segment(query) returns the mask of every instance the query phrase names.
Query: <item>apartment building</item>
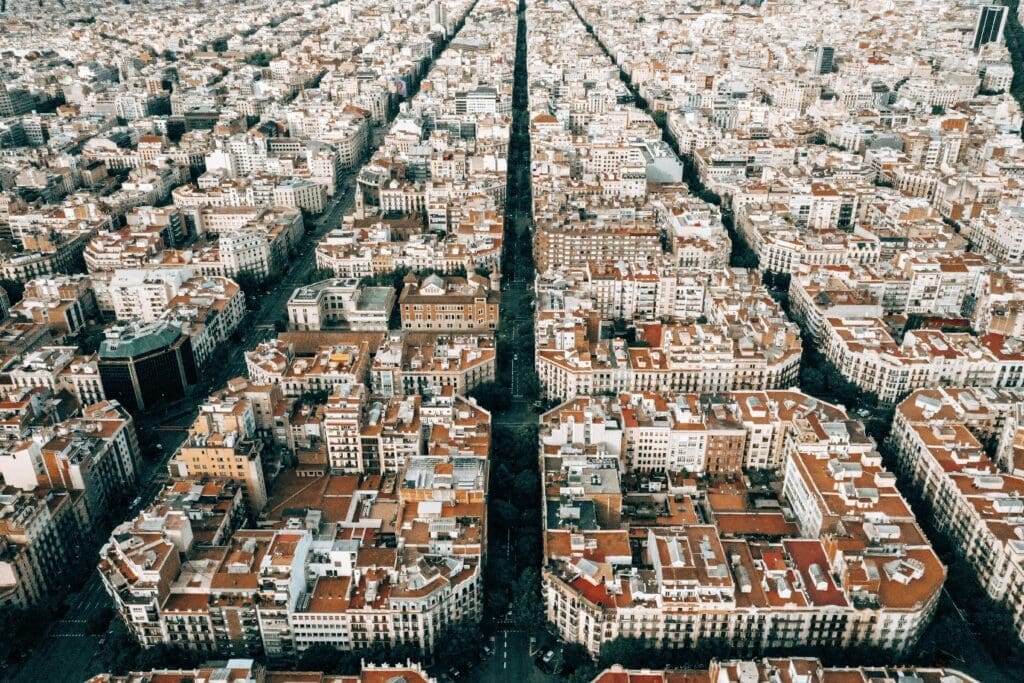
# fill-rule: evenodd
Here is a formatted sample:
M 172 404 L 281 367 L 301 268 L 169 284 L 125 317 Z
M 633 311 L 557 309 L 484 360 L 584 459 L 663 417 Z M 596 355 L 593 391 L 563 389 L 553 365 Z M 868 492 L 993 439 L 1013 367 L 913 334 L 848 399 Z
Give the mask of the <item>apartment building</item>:
M 239 504 L 225 505 L 223 497 L 207 496 L 208 487 L 179 482 L 167 491 L 181 490 L 195 500 L 185 515 L 159 502 L 119 529 L 101 552 L 100 571 L 122 618 L 144 647 L 167 642 L 199 652 L 258 653 L 275 661 L 287 660 L 316 643 L 328 643 L 340 649 L 359 649 L 377 641 L 413 643 L 429 651 L 446 624 L 480 619 L 487 459 L 418 456 L 399 475 L 326 477 L 314 482 L 299 480 L 269 503 L 268 514 L 281 528 L 233 530 L 223 517 Z M 194 518 L 218 533 L 196 533 Z M 191 513 L 197 504 L 208 512 Z
M 1024 368 L 1024 349 L 1018 339 L 991 334 L 978 338 L 966 333 L 944 333 L 937 330 L 921 329 L 906 332 L 901 343 L 897 343 L 881 320 L 875 318 L 859 319 L 830 318 L 824 321 L 822 351 L 845 377 L 862 389 L 876 394 L 881 402 L 892 404 L 914 389 L 931 386 L 1020 387 Z
M 198 478 L 194 481 L 176 481 L 167 486 L 150 506 L 133 519 L 120 524 L 100 552 L 99 572 L 105 588 L 129 631 L 144 648 L 168 641 L 180 646 L 192 635 L 203 642 L 207 650 L 244 652 L 247 646 L 258 647 L 258 636 L 252 635 L 256 605 L 238 600 L 236 579 L 228 576 L 219 607 L 216 629 L 208 614 L 203 618 L 194 609 L 191 619 L 187 610 L 174 610 L 173 598 L 196 601 L 198 587 L 211 588 L 213 573 L 203 571 L 213 558 L 211 551 L 224 546 L 240 523 L 244 512 L 242 486 L 232 482 Z M 205 559 L 198 559 L 192 566 L 195 574 L 180 576 L 183 569 L 182 554 L 192 549 L 208 548 Z M 171 617 L 162 620 L 161 609 L 169 602 Z M 241 552 L 247 548 L 243 542 L 237 549 Z M 189 578 L 195 579 L 189 590 Z M 254 544 L 247 546 L 251 554 Z
M 208 476 L 244 482 L 245 502 L 251 512 L 258 514 L 267 504 L 267 491 L 263 460 L 264 442 L 257 437 L 255 410 L 247 399 L 233 396 L 206 402 L 200 406 L 199 414 L 189 429 L 188 437 L 169 464 L 169 470 L 176 476 L 183 478 Z
M 767 657 L 763 659 L 743 660 L 713 660 L 706 669 L 676 669 L 672 670 L 626 669 L 616 664 L 596 676 L 592 683 L 672 683 L 676 681 L 716 681 L 720 683 L 764 683 L 770 681 L 804 681 L 808 683 L 840 683 L 844 681 L 877 681 L 881 683 L 894 683 L 907 680 L 936 680 L 951 683 L 976 683 L 976 679 L 960 671 L 950 668 L 890 666 L 883 665 L 859 667 L 845 666 L 826 666 L 817 658 L 785 657 Z
M 294 401 L 284 396 L 281 385 L 274 383 L 260 384 L 243 377 L 237 377 L 229 380 L 224 388 L 211 394 L 207 401 L 213 404 L 233 399 L 245 399 L 251 406 L 254 416 L 256 434 L 265 441 L 274 444 L 288 452 L 294 451 L 295 447 L 291 426 L 291 418 L 294 407 Z
M 495 276 L 488 278 L 474 274 L 464 278 L 432 274 L 420 279 L 410 274 L 407 278 L 399 298 L 402 328 L 411 331 L 446 332 L 473 332 L 494 331 L 498 326 L 500 302 L 500 286 Z
M 16 305 L 10 308 L 11 315 L 27 321 L 48 326 L 55 334 L 72 336 L 80 332 L 90 320 L 95 318 L 97 313 L 96 300 L 92 287 L 92 282 L 87 275 L 61 275 L 53 277 L 32 280 L 26 283 L 22 298 Z
M 540 311 L 537 321 L 536 367 L 544 395 L 565 399 L 576 395 L 626 391 L 696 391 L 700 392 L 787 388 L 796 382 L 801 352 L 798 332 L 787 323 L 766 318 L 738 321 L 742 333 L 724 323 L 667 324 L 657 323 L 638 325 L 635 332 L 644 344 L 632 345 L 623 337 L 601 338 L 601 322 L 596 315 L 568 314 L 561 311 Z
M 590 262 L 605 263 L 615 263 L 621 260 L 628 263 L 653 263 L 661 252 L 659 233 L 652 216 L 643 219 L 636 217 L 635 212 L 610 210 L 601 214 L 581 218 L 570 213 L 565 215 L 555 214 L 549 218 L 543 214 L 536 215 L 537 227 L 534 240 L 534 253 L 538 272 L 543 273 L 554 267 L 584 267 Z
M 289 327 L 296 330 L 305 331 L 344 329 L 355 331 L 386 331 L 396 300 L 395 290 L 390 287 L 374 287 L 362 286 L 357 278 L 332 278 L 297 288 L 287 301 Z
M 493 336 L 485 335 L 434 333 L 407 333 L 402 336 L 389 336 L 379 345 L 370 369 L 370 382 L 374 392 L 386 397 L 396 394 L 419 394 L 426 397 L 438 396 L 449 390 L 456 395 L 464 395 L 479 384 L 495 380 L 496 352 Z
M 24 490 L 11 486 L 0 487 L 0 605 L 23 609 L 45 605 L 51 596 L 62 586 L 72 559 L 72 552 L 89 529 L 89 519 L 81 492 L 68 491 Z
M 773 467 L 782 481 L 781 495 L 727 477 L 728 470 L 709 463 L 708 473 L 718 472 L 704 483 L 684 478 L 686 469 L 643 475 L 645 453 L 663 451 L 670 442 L 680 456 L 700 447 L 700 437 L 668 435 L 645 410 L 660 404 L 647 395 L 619 404 L 618 413 L 601 410 L 593 399 L 576 399 L 542 415 L 541 464 L 545 495 L 545 562 L 543 580 L 547 616 L 562 637 L 596 652 L 604 641 L 621 636 L 641 637 L 677 648 L 722 642 L 750 654 L 772 647 L 872 645 L 899 652 L 911 649 L 933 615 L 946 571 L 929 545 L 861 424 L 834 406 L 827 406 L 796 392 L 766 392 L 779 403 L 765 402 L 761 411 L 736 415 L 734 441 L 720 449 L 738 451 L 735 461 L 763 450 L 779 453 Z M 683 397 L 675 403 L 680 418 L 686 418 L 685 406 L 695 411 L 704 399 Z M 760 396 L 740 393 L 737 402 L 757 410 Z M 772 426 L 768 409 L 788 412 Z M 698 422 L 679 422 L 672 426 L 682 430 Z M 714 414 L 699 426 L 711 431 Z
M 128 322 L 136 320 L 148 323 L 153 323 L 160 319 L 167 310 L 169 302 L 175 297 L 185 282 L 193 277 L 193 269 L 186 267 L 177 268 L 150 268 L 118 269 L 114 271 L 107 287 L 114 317 L 118 320 Z
M 990 256 L 1001 263 L 1010 264 L 1020 264 L 1024 258 L 1024 215 L 1018 206 L 1002 209 L 997 212 L 986 212 L 967 221 L 964 229 L 967 237 L 979 252 Z
M 91 274 L 113 271 L 120 268 L 137 268 L 157 257 L 164 248 L 164 242 L 158 229 L 145 227 L 139 228 L 129 226 L 113 232 L 102 232 L 90 239 L 83 252 L 83 256 L 87 271 Z
M 190 683 L 197 680 L 215 680 L 224 683 L 260 683 L 265 680 L 274 683 L 283 683 L 298 678 L 309 683 L 378 683 L 382 681 L 404 681 L 408 683 L 437 683 L 436 679 L 428 675 L 421 665 L 410 663 L 399 665 L 379 665 L 368 663 L 363 665 L 359 674 L 340 677 L 330 674 L 318 672 L 268 671 L 264 665 L 254 659 L 244 658 L 235 658 L 222 661 L 213 661 L 193 669 L 163 669 L 151 671 L 134 671 L 124 675 L 102 673 L 88 679 L 87 683 L 165 683 Z
M 369 343 L 365 341 L 349 344 L 330 344 L 321 346 L 310 354 L 296 354 L 293 345 L 280 339 L 260 343 L 254 350 L 245 353 L 248 377 L 258 384 L 279 384 L 285 396 L 296 398 L 308 393 L 319 392 L 330 392 L 338 386 L 363 383 L 369 369 Z
M 737 215 L 737 226 L 750 246 L 759 256 L 759 270 L 796 274 L 806 272 L 816 267 L 860 264 L 869 265 L 879 262 L 881 247 L 878 237 L 865 229 L 859 227 L 850 232 L 834 228 L 814 229 L 793 221 L 786 206 L 760 205 L 751 203 L 743 207 Z
M 45 388 L 55 394 L 65 390 L 72 395 L 84 406 L 105 399 L 105 391 L 99 375 L 96 356 L 87 357 L 77 354 L 77 346 L 40 346 L 31 351 L 10 356 L 0 372 L 13 391 L 28 388 Z
M 1022 269 L 1015 267 L 1006 267 L 999 271 L 993 271 L 983 274 L 979 280 L 974 294 L 975 300 L 972 322 L 973 328 L 982 333 L 993 333 L 1011 337 L 1024 337 L 1024 317 L 1021 312 L 1024 308 L 1024 298 L 1022 290 Z
M 1024 639 L 1024 571 L 1021 567 L 1020 555 L 1024 548 L 1018 524 L 1024 480 L 1019 462 L 1022 395 L 1019 391 L 978 388 L 949 387 L 917 389 L 897 406 L 893 427 L 887 446 L 894 456 L 898 469 L 918 499 L 922 500 L 935 527 L 947 536 L 960 555 L 975 573 L 981 586 L 992 599 L 1002 604 L 1011 616 L 1020 638 Z
M 142 454 L 133 420 L 130 414 L 115 401 L 103 401 L 84 407 L 81 416 L 65 420 L 52 429 L 36 431 L 33 440 L 14 450 L 0 454 L 0 469 L 7 483 L 29 490 L 39 486 L 60 491 L 84 492 L 84 503 L 90 519 L 100 519 L 113 507 L 124 502 L 126 495 L 138 485 Z

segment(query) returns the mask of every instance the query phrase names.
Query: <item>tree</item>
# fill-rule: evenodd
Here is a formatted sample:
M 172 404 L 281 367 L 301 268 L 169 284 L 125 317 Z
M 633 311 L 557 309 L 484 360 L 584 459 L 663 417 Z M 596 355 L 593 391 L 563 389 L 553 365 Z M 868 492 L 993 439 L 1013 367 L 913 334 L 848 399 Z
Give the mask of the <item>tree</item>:
M 301 406 L 305 405 L 310 406 L 322 405 L 326 403 L 330 395 L 330 391 L 324 388 L 323 390 L 309 391 L 302 393 L 299 397 L 297 403 Z
M 197 652 L 183 648 L 166 645 L 158 645 L 154 647 L 139 650 L 133 666 L 135 670 L 147 671 L 155 668 L 171 666 L 178 668 L 193 668 L 203 661 Z
M 500 529 L 510 529 L 515 527 L 519 520 L 520 513 L 516 507 L 507 501 L 500 499 L 493 499 L 490 505 L 490 512 L 494 526 Z
M 483 382 L 467 392 L 470 397 L 476 399 L 479 404 L 487 410 L 493 412 L 501 412 L 508 409 L 511 404 L 511 398 L 507 389 L 496 382 Z
M 547 618 L 541 598 L 541 574 L 536 567 L 531 566 L 524 569 L 515 584 L 515 588 L 512 592 L 512 619 L 518 627 L 524 631 L 536 633 L 543 630 Z
M 250 65 L 260 67 L 268 67 L 272 56 L 270 53 L 261 50 L 245 57 L 244 61 Z
M 521 533 L 516 536 L 515 543 L 515 554 L 517 566 L 524 567 L 539 566 L 541 562 L 541 541 L 539 533 Z M 523 527 L 532 529 L 535 527 Z
M 600 648 L 599 661 L 601 667 L 606 668 L 618 664 L 628 669 L 637 668 L 654 665 L 649 661 L 650 649 L 646 640 L 640 638 L 620 636 L 609 641 L 605 641 Z
M 592 671 L 595 667 L 594 661 L 586 647 L 578 643 L 570 643 L 563 646 L 561 651 L 563 670 L 563 675 L 571 675 L 581 669 Z M 592 677 L 586 680 L 593 680 L 593 675 Z
M 567 680 L 571 683 L 591 683 L 599 675 L 600 671 L 595 664 L 582 665 L 567 675 Z
M 121 624 L 117 622 L 115 626 L 113 635 L 109 638 L 107 647 L 103 649 L 101 654 L 104 670 L 119 675 L 123 675 L 132 670 L 140 670 L 135 666 L 141 650 L 135 640 L 129 636 Z
M 390 272 L 372 276 L 363 277 L 360 282 L 362 286 L 392 286 L 395 290 L 400 292 L 404 285 L 404 278 L 411 272 L 408 267 L 402 266 Z
M 333 270 L 329 268 L 315 268 L 310 270 L 303 280 L 306 284 L 310 284 L 333 278 L 334 274 Z
M 103 328 L 85 328 L 78 334 L 77 339 L 78 345 L 81 352 L 86 355 L 90 355 L 98 351 L 101 344 L 106 337 Z
M 23 659 L 33 646 L 38 644 L 51 620 L 51 616 L 39 608 L 21 609 L 10 607 L 1 607 L 0 612 L 0 661 L 14 662 Z
M 516 579 L 515 573 L 510 563 L 494 561 L 487 564 L 488 591 L 492 590 L 496 587 L 497 589 L 507 593 L 511 592 L 514 587 Z M 506 594 L 505 599 L 507 603 L 510 599 L 510 596 Z
M 108 606 L 104 606 L 99 610 L 87 619 L 86 627 L 88 632 L 93 635 L 100 635 L 106 632 L 113 617 L 113 610 Z
M 540 485 L 538 473 L 533 470 L 523 470 L 516 475 L 513 485 L 513 490 L 517 503 L 517 507 L 521 509 L 534 506 L 540 490 Z
M 510 605 L 510 599 L 508 590 L 503 587 L 509 584 L 501 584 L 489 579 L 487 582 L 487 590 L 484 595 L 485 605 L 485 613 L 489 619 L 495 619 L 500 617 L 505 614 Z M 507 567 L 507 563 L 496 563 L 503 564 Z
M 325 643 L 317 643 L 307 648 L 298 655 L 298 669 L 306 671 L 319 671 L 333 675 L 358 673 L 358 669 L 354 669 L 348 664 L 351 657 L 349 652 L 343 652 Z
M 0 287 L 2 287 L 6 294 L 11 305 L 16 304 L 23 298 L 25 286 L 23 282 L 9 279 L 2 279 L 0 282 Z
M 541 631 L 546 620 L 546 616 L 541 597 L 539 572 L 535 566 L 527 568 L 521 573 L 513 591 L 512 608 L 512 617 L 518 628 L 530 632 Z
M 474 662 L 479 656 L 480 647 L 479 643 L 480 637 L 479 625 L 469 620 L 464 620 L 442 629 L 438 636 L 435 644 L 434 657 L 435 665 L 444 670 L 453 667 L 464 667 Z
M 534 369 L 530 369 L 521 379 L 519 390 L 525 398 L 529 400 L 534 400 L 541 395 L 541 385 L 539 376 Z
M 507 463 L 502 462 L 492 466 L 490 476 L 489 489 L 493 491 L 508 491 L 513 484 L 514 476 L 509 468 Z
M 263 290 L 263 283 L 257 275 L 250 271 L 240 271 L 235 275 L 234 280 L 245 293 L 247 296 L 251 296 Z

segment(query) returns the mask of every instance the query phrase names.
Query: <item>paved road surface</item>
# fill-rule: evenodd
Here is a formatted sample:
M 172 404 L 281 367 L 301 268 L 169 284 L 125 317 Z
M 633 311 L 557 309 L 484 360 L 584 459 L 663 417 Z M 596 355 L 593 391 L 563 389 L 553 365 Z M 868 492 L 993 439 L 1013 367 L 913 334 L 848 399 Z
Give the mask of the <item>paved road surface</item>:
M 233 346 L 211 362 L 204 391 L 167 407 L 158 414 L 142 416 L 137 419 L 137 428 L 163 447 L 147 454 L 140 477 L 139 500 L 128 516 L 133 515 L 151 502 L 161 488 L 160 475 L 166 472 L 166 464 L 186 436 L 186 429 L 193 419 L 198 406 L 213 389 L 224 385 L 228 379 L 245 374 L 244 352 L 264 340 L 276 336 L 272 323 L 284 314 L 286 301 L 297 286 L 303 284 L 308 274 L 315 266 L 314 247 L 323 235 L 340 224 L 340 218 L 352 203 L 355 174 L 348 174 L 339 185 L 339 191 L 320 218 L 314 220 L 314 230 L 305 235 L 296 257 L 292 259 L 286 272 L 268 293 L 261 298 L 260 305 L 243 324 L 245 330 L 241 343 Z M 78 683 L 101 670 L 101 637 L 87 634 L 88 619 L 111 604 L 97 573 L 93 573 L 81 591 L 68 597 L 69 609 L 62 619 L 55 622 L 28 660 L 17 668 L 12 680 L 27 683 Z
M 464 680 L 473 683 L 546 683 L 558 681 L 558 677 L 546 675 L 537 668 L 529 653 L 529 636 L 525 633 L 517 631 L 501 631 L 495 634 L 491 654 L 469 672 Z

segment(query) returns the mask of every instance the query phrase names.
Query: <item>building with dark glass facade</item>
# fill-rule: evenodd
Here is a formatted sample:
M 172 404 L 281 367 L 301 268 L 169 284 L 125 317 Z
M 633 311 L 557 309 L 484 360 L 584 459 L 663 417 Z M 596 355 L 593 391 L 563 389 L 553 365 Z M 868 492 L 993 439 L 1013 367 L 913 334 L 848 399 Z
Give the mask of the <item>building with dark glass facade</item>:
M 146 410 L 159 403 L 179 399 L 199 380 L 190 337 L 173 324 L 166 322 L 148 324 L 133 324 L 108 331 L 108 338 L 101 344 L 98 363 L 101 380 L 107 397 L 117 400 L 131 412 Z

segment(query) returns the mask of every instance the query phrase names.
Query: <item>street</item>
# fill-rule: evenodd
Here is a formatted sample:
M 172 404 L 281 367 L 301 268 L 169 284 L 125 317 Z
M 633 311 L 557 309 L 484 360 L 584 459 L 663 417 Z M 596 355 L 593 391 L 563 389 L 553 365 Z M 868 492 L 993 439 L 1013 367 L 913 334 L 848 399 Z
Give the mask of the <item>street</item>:
M 91 674 L 98 673 L 100 669 L 100 636 L 88 635 L 87 630 L 88 618 L 110 603 L 109 598 L 103 588 L 98 573 L 94 573 L 80 591 L 69 598 L 69 609 L 64 618 L 53 625 L 47 636 L 34 650 L 31 657 L 23 663 L 12 680 L 30 682 L 47 681 L 73 683 L 79 683 Z
M 104 589 L 98 573 L 93 571 L 81 589 L 67 598 L 67 610 L 63 617 L 52 625 L 46 636 L 17 670 L 12 680 L 26 682 L 47 681 L 58 683 L 78 683 L 102 670 L 102 648 L 103 636 L 89 634 L 87 626 L 91 618 L 97 617 L 106 607 L 111 607 L 111 600 Z M 140 470 L 139 502 L 129 510 L 126 518 L 136 514 L 154 498 L 161 488 L 158 475 L 166 471 L 167 463 L 185 438 L 186 429 L 192 418 L 190 413 L 185 417 L 171 422 L 159 429 L 148 431 L 154 424 L 153 419 L 140 418 L 137 422 L 137 430 L 148 434 L 154 448 L 143 461 Z M 106 538 L 97 540 L 105 543 Z
M 231 378 L 245 374 L 244 354 L 263 341 L 276 337 L 274 323 L 285 315 L 287 301 L 297 287 L 306 284 L 310 272 L 315 269 L 315 246 L 326 233 L 340 225 L 341 217 L 351 207 L 354 194 L 355 172 L 345 175 L 341 180 L 336 196 L 330 200 L 324 213 L 313 221 L 314 229 L 306 233 L 287 269 L 267 293 L 259 297 L 259 307 L 251 313 L 240 343 L 231 347 L 225 362 L 218 364 L 211 364 L 214 374 L 207 383 L 210 390 L 223 385 Z
M 545 683 L 559 680 L 558 677 L 545 674 L 536 666 L 530 653 L 530 639 L 527 633 L 516 631 L 499 631 L 494 636 L 494 640 L 491 646 L 492 653 L 486 657 L 466 675 L 466 680 L 477 683 L 507 682 L 512 683 Z
M 243 321 L 241 342 L 215 354 L 204 374 L 206 380 L 197 394 L 164 407 L 158 412 L 136 417 L 136 426 L 142 442 L 150 444 L 152 450 L 145 454 L 139 477 L 138 501 L 128 512 L 126 519 L 136 514 L 153 500 L 163 485 L 160 480 L 168 462 L 185 438 L 199 405 L 211 391 L 226 384 L 227 380 L 245 373 L 244 353 L 262 341 L 276 336 L 274 324 L 285 312 L 285 304 L 296 287 L 302 285 L 315 266 L 315 246 L 323 235 L 340 224 L 341 217 L 351 206 L 356 178 L 354 170 L 342 177 L 336 196 L 330 200 L 324 213 L 313 221 L 314 229 L 306 233 L 287 269 L 268 292 L 259 298 L 259 306 Z M 33 651 L 30 657 L 17 667 L 12 680 L 25 682 L 78 683 L 102 670 L 102 636 L 90 635 L 87 630 L 88 621 L 112 604 L 94 570 L 81 590 L 68 596 L 66 614 L 51 626 L 46 636 Z M 107 538 L 97 538 L 95 553 Z M 374 136 L 375 144 L 383 138 Z

